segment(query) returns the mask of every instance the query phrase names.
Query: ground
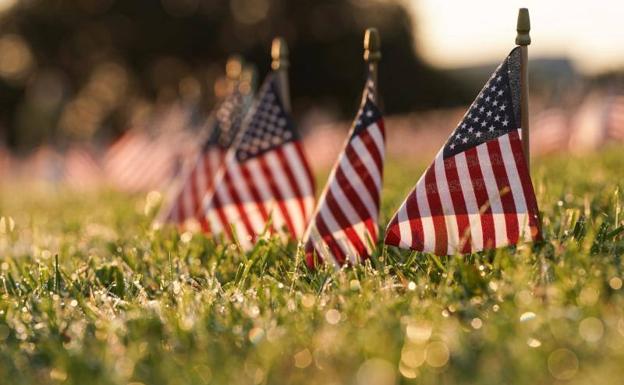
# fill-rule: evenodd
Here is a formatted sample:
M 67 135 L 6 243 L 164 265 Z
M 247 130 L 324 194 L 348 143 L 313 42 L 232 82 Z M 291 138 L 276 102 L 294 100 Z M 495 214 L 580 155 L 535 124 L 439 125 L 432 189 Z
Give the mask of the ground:
M 132 197 L 108 191 L 73 193 L 59 189 L 52 191 L 1 184 L 0 193 L 0 305 L 0 382 L 10 384 L 365 384 L 621 384 L 624 373 L 624 305 L 620 189 L 624 175 L 622 149 L 614 148 L 597 155 L 534 159 L 533 175 L 544 227 L 544 242 L 483 254 L 438 258 L 431 255 L 382 248 L 368 263 L 351 269 L 308 271 L 293 244 L 285 246 L 275 241 L 259 243 L 253 252 L 242 254 L 232 245 L 225 247 L 202 236 L 149 229 L 157 200 L 155 194 Z M 408 165 L 395 161 L 387 165 L 382 218 L 384 225 L 422 171 L 424 164 Z

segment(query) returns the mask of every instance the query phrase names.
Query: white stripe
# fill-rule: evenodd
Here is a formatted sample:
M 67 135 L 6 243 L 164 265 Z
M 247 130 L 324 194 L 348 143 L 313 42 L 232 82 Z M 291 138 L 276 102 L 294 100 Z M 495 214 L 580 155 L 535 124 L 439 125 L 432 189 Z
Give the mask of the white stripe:
M 506 222 L 504 216 L 496 215 L 504 213 L 501 199 L 497 184 L 492 167 L 486 142 L 482 144 L 477 146 L 476 149 L 478 154 L 480 167 L 484 178 L 484 184 L 486 188 L 491 208 L 495 231 L 496 247 L 507 245 L 508 241 L 506 227 Z
M 236 234 L 243 249 L 247 250 L 251 243 L 249 237 L 252 235 L 248 233 L 241 216 L 235 203 L 226 186 L 232 186 L 224 178 L 222 183 L 216 187 L 215 193 L 218 197 L 220 201 L 222 209 L 229 223 L 223 225 L 230 227 L 235 230 Z M 233 162 L 226 172 L 230 174 L 230 178 L 232 168 L 237 167 L 236 162 Z
M 524 213 L 528 213 L 527 204 L 518 171 L 519 165 L 516 164 L 516 160 L 512 151 L 509 135 L 508 134 L 502 136 L 498 139 L 500 146 L 507 175 L 518 215 L 518 221 L 520 232 L 519 237 L 531 242 L 531 228 L 530 228 L 527 215 L 521 215 Z
M 314 249 L 323 260 L 324 261 L 332 261 L 332 262 L 337 270 L 341 267 L 329 247 L 323 239 L 320 233 L 315 224 L 312 224 L 308 231 L 311 242 Z
M 455 156 L 455 160 L 459 177 L 461 187 L 469 218 L 472 251 L 476 251 L 483 250 L 483 231 L 479 206 L 478 206 L 467 164 L 467 160 L 464 151 Z
M 382 190 L 381 189 L 381 176 L 380 171 L 377 166 L 369 152 L 360 138 L 356 136 L 351 142 L 351 145 L 355 152 L 358 158 L 365 167 L 372 179 L 378 191 Z
M 258 235 L 262 234 L 265 226 L 264 220 L 258 206 L 264 204 L 261 202 L 256 202 L 251 193 L 244 178 L 241 174 L 241 171 L 237 162 L 230 170 L 229 174 L 234 188 L 238 194 L 240 200 L 245 214 L 247 217 L 252 227 L 255 234 Z
M 403 247 L 412 248 L 412 230 L 410 224 L 410 219 L 407 212 L 407 202 L 415 192 L 415 190 L 408 195 L 406 199 L 401 206 L 397 213 L 397 220 L 399 228 L 399 245 L 397 246 Z
M 304 165 L 304 161 L 299 154 L 294 143 L 290 143 L 282 147 L 284 154 L 293 172 L 294 177 L 304 199 L 305 218 L 306 222 L 310 218 L 314 208 L 314 191 L 312 183 Z
M 228 166 L 230 162 L 235 162 L 234 156 L 229 155 L 225 165 L 219 171 L 215 177 L 213 188 L 207 190 L 202 199 L 201 210 L 200 215 L 204 215 L 205 219 L 209 223 L 211 232 L 214 235 L 224 232 L 224 227 L 229 225 L 226 223 L 222 223 L 218 215 L 214 206 L 214 198 L 217 188 L 223 185 L 224 176 L 225 170 Z
M 434 162 L 434 168 L 437 188 L 440 199 L 446 227 L 447 235 L 447 252 L 449 255 L 454 254 L 460 249 L 460 235 L 458 232 L 458 225 L 453 203 L 450 193 L 446 176 L 444 159 L 442 151 L 440 152 Z
M 319 212 L 319 214 L 323 219 L 334 240 L 338 245 L 342 251 L 345 256 L 345 258 L 353 263 L 357 263 L 357 252 L 327 206 L 324 206 Z
M 274 151 L 264 153 L 265 160 L 268 167 L 277 187 L 279 190 L 283 199 L 283 203 L 286 207 L 287 212 L 290 218 L 294 228 L 295 234 L 293 234 L 293 238 L 300 238 L 305 230 L 305 218 L 302 218 L 301 211 L 298 200 L 295 195 L 285 174 L 284 167 L 288 167 L 288 165 L 283 165 L 281 161 Z M 275 210 L 273 215 L 278 214 L 278 210 Z M 281 210 L 279 210 L 279 214 L 282 215 Z
M 420 214 L 423 231 L 423 251 L 427 252 L 431 252 L 435 251 L 435 245 L 436 241 L 435 234 L 436 234 L 427 197 L 425 176 L 426 171 L 421 177 L 416 186 L 416 197 L 418 209 Z
M 373 217 L 378 210 L 377 205 L 371 196 L 366 186 L 358 173 L 356 172 L 347 156 L 343 156 L 341 160 L 339 166 L 348 181 L 353 188 L 355 194 L 359 196 L 367 210 L 369 215 Z
M 385 156 L 385 141 L 381 133 L 381 130 L 377 123 L 375 122 L 367 128 L 367 129 L 375 144 L 381 156 L 382 162 Z
M 206 162 L 205 155 L 201 155 L 197 165 L 198 171 L 196 175 L 195 194 L 198 200 L 199 206 L 201 208 L 201 200 L 203 196 L 207 189 L 206 182 L 207 184 L 207 177 L 205 168 L 206 166 Z M 192 217 L 196 216 L 197 212 L 193 212 L 190 216 Z M 194 210 L 198 210 L 198 207 L 195 207 Z M 214 176 L 214 173 L 211 175 Z
M 272 220 L 274 228 L 282 232 L 282 229 L 286 227 L 286 222 L 282 215 L 274 215 L 275 212 L 280 210 L 277 206 L 275 198 L 272 193 L 269 186 L 264 179 L 262 169 L 257 159 L 251 159 L 246 161 L 244 166 L 249 170 L 249 174 L 251 175 L 253 183 L 256 187 L 256 189 L 261 198 L 266 212 L 269 217 L 269 220 Z
M 371 242 L 375 244 L 377 240 L 375 236 L 368 231 L 368 230 L 352 205 L 350 200 L 345 196 L 343 190 L 339 187 L 337 182 L 335 182 L 330 184 L 330 189 L 340 209 L 355 232 L 360 240 L 364 245 L 369 254 L 372 252 Z M 377 217 L 372 218 L 374 224 L 377 225 Z M 324 202 L 322 202 L 324 206 L 328 205 Z

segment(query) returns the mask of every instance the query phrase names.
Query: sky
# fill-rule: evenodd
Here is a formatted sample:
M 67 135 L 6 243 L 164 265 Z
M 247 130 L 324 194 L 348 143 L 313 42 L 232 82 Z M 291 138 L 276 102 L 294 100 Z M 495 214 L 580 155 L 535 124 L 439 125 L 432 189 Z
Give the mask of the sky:
M 532 42 L 528 53 L 533 57 L 557 57 L 566 56 L 572 59 L 579 69 L 590 74 L 624 67 L 624 0 L 593 0 L 589 1 L 565 0 L 404 0 L 415 10 L 418 50 L 429 63 L 444 68 L 453 68 L 499 61 L 514 46 L 517 12 L 519 7 L 528 7 L 531 18 L 531 34 Z

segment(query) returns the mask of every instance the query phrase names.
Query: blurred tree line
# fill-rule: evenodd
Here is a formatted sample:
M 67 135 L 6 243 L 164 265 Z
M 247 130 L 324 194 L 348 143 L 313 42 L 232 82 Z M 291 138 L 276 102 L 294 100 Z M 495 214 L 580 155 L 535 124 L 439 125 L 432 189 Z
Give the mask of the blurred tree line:
M 62 138 L 85 140 L 95 137 L 110 139 L 128 128 L 134 117 L 159 106 L 177 103 L 200 106 L 204 114 L 214 102 L 217 81 L 228 54 L 241 53 L 246 61 L 256 64 L 260 77 L 267 73 L 270 65 L 269 49 L 272 38 L 280 34 L 288 40 L 291 56 L 290 79 L 295 116 L 300 116 L 313 105 L 328 108 L 344 117 L 351 116 L 356 109 L 366 70 L 362 58 L 362 38 L 365 27 L 376 26 L 381 32 L 383 58 L 380 65 L 379 82 L 385 111 L 390 114 L 425 108 L 449 106 L 468 101 L 474 92 L 424 63 L 414 51 L 413 16 L 400 2 L 365 0 L 229 0 L 33 0 L 27 1 L 3 0 L 0 4 L 0 123 L 5 142 L 14 147 L 26 148 L 43 141 L 56 141 Z

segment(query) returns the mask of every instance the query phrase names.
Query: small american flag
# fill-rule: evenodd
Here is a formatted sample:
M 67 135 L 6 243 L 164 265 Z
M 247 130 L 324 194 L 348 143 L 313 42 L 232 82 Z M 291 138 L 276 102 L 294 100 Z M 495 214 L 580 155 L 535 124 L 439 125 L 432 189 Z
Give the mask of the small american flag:
M 319 261 L 330 261 L 338 266 L 348 263 L 355 263 L 370 256 L 378 237 L 378 221 L 385 149 L 385 137 L 384 126 L 381 114 L 374 101 L 372 85 L 369 81 L 364 92 L 362 104 L 343 149 L 329 177 L 328 182 L 321 196 L 314 216 L 304 236 L 303 241 L 308 267 L 314 267 Z
M 613 95 L 608 98 L 605 116 L 607 138 L 618 141 L 624 141 L 624 95 Z
M 232 240 L 235 234 L 241 246 L 245 249 L 251 248 L 255 239 L 267 230 L 287 234 L 297 238 L 302 235 L 312 212 L 314 204 L 314 192 L 313 179 L 296 130 L 293 123 L 280 98 L 277 77 L 271 73 L 265 81 L 250 111 L 244 120 L 240 135 L 235 144 L 228 152 L 224 165 L 219 172 L 212 189 L 205 197 L 203 203 L 203 214 L 200 221 L 203 231 L 213 234 L 225 233 Z M 269 222 L 273 226 L 267 229 Z
M 522 238 L 528 241 L 539 239 L 538 210 L 534 192 L 522 147 L 520 121 L 520 50 L 516 47 L 494 73 L 444 146 L 401 206 L 388 226 L 385 244 L 443 255 L 472 252 L 518 243 Z
M 182 178 L 182 182 L 172 201 L 159 216 L 163 221 L 182 225 L 200 215 L 200 210 L 203 197 L 211 189 L 213 180 L 224 161 L 226 152 L 239 131 L 243 117 L 249 106 L 250 95 L 234 90 L 223 101 L 215 111 L 207 124 L 212 128 L 199 154 Z

